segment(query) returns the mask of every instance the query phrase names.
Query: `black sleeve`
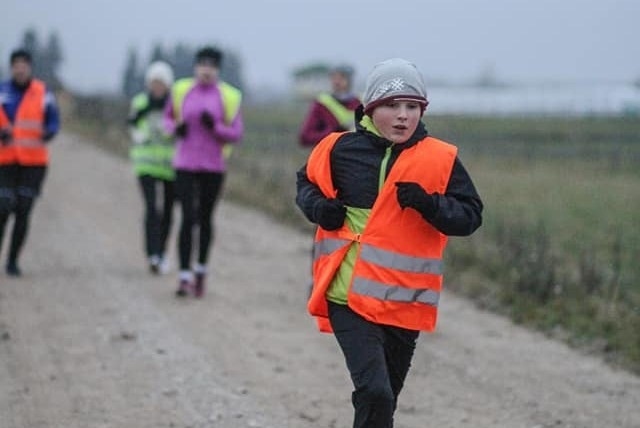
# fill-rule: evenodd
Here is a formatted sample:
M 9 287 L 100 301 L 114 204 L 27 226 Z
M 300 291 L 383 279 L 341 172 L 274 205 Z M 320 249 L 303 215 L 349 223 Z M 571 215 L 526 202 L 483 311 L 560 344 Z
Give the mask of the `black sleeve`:
M 434 194 L 435 211 L 428 215 L 422 214 L 434 227 L 444 234 L 450 236 L 467 236 L 473 233 L 482 223 L 483 204 L 469 175 L 460 160 L 456 158 L 445 194 Z
M 318 201 L 322 199 L 326 199 L 318 186 L 317 186 L 308 179 L 306 172 L 306 164 L 296 172 L 297 178 L 296 185 L 297 189 L 296 198 L 296 203 L 307 219 L 312 222 L 316 223 L 313 212 L 313 208 Z

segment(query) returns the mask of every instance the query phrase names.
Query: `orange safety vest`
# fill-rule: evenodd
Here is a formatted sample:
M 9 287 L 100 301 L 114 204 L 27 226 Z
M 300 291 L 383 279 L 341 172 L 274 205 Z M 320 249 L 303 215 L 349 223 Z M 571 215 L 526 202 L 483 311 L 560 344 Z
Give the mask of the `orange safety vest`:
M 16 113 L 13 125 L 9 120 L 4 110 L 0 105 L 0 129 L 9 128 L 12 133 L 12 143 L 7 146 L 0 146 L 0 164 L 11 164 L 15 163 L 28 166 L 36 166 L 47 165 L 49 157 L 47 148 L 42 139 L 44 123 L 46 87 L 42 81 L 33 79 L 25 93 Z
M 315 235 L 313 269 L 313 289 L 307 305 L 309 313 L 316 317 L 321 331 L 330 332 L 331 328 L 328 322 L 328 307 L 325 295 L 351 244 L 358 241 L 359 247 L 347 296 L 348 307 L 371 322 L 416 330 L 433 331 L 436 325 L 438 304 L 442 284 L 443 254 L 447 241 L 447 236 L 438 231 L 415 210 L 401 208 L 397 201 L 395 181 L 415 181 L 430 193 L 445 193 L 457 153 L 455 146 L 428 136 L 417 144 L 402 151 L 386 179 L 372 208 L 369 219 L 362 234 L 355 234 L 345 225 L 336 231 L 328 231 L 318 227 Z M 331 178 L 330 152 L 341 133 L 333 133 L 321 141 L 314 149 L 309 158 L 306 171 L 309 180 L 317 185 L 326 197 L 334 198 L 338 195 Z

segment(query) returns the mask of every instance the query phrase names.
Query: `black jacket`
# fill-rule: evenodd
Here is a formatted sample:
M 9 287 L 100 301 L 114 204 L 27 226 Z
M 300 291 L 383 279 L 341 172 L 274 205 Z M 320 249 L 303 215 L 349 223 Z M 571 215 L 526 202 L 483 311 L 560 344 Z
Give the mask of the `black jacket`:
M 363 113 L 360 108 L 356 113 L 357 130 L 343 135 L 338 139 L 331 152 L 332 180 L 338 192 L 337 198 L 345 205 L 357 208 L 372 208 L 378 194 L 378 181 L 379 171 L 386 148 L 392 145 L 392 153 L 387 166 L 386 177 L 394 164 L 401 151 L 416 144 L 429 135 L 422 122 L 407 143 L 393 145 L 391 142 L 368 131 L 359 124 Z M 466 236 L 471 234 L 481 225 L 483 205 L 472 181 L 460 160 L 456 157 L 445 195 L 432 194 L 435 209 L 427 211 L 420 214 L 443 234 L 450 236 Z M 297 173 L 297 190 L 296 203 L 310 222 L 318 223 L 314 217 L 314 207 L 318 200 L 326 198 L 317 186 L 308 180 L 305 164 Z

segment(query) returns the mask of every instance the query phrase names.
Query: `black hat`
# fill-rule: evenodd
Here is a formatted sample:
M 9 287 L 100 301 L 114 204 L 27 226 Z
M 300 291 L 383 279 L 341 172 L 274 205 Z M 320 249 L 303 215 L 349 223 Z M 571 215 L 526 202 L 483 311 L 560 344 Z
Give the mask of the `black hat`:
M 208 46 L 204 47 L 197 51 L 195 59 L 196 64 L 209 64 L 214 66 L 219 67 L 221 63 L 223 55 L 221 51 L 213 47 Z
M 25 61 L 31 64 L 32 62 L 32 57 L 30 53 L 30 52 L 25 49 L 20 48 L 13 51 L 10 56 L 10 64 L 13 64 L 16 60 L 20 59 Z

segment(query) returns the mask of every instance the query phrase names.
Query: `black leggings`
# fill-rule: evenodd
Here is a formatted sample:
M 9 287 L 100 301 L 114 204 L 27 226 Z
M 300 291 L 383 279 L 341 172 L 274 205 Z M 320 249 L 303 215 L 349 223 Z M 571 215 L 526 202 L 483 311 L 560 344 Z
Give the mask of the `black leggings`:
M 402 389 L 411 364 L 419 332 L 392 326 L 376 324 L 365 319 L 346 306 L 328 302 L 330 322 L 339 345 L 342 350 L 355 389 L 352 394 L 352 402 L 354 409 L 354 428 L 392 428 L 399 393 Z
M 180 270 L 187 270 L 191 269 L 192 242 L 194 230 L 198 226 L 199 239 L 198 256 L 197 260 L 199 264 L 205 265 L 208 259 L 210 246 L 214 239 L 213 215 L 223 184 L 225 175 L 221 172 L 193 172 L 178 169 L 176 179 L 176 194 L 182 208 L 182 219 L 178 243 Z
M 9 252 L 7 260 L 8 264 L 16 264 L 27 235 L 30 216 L 36 197 L 40 194 L 40 190 L 46 174 L 46 166 L 24 166 L 13 164 L 11 165 L 0 165 L 0 248 L 2 243 L 6 224 L 10 215 L 14 213 L 14 222 Z
M 173 181 L 163 180 L 146 175 L 138 176 L 145 203 L 145 215 L 144 219 L 145 229 L 145 247 L 147 256 L 163 256 L 165 253 L 167 239 L 171 228 L 173 207 L 174 203 L 174 185 Z M 158 191 L 158 186 L 161 186 L 162 197 L 160 205 Z

